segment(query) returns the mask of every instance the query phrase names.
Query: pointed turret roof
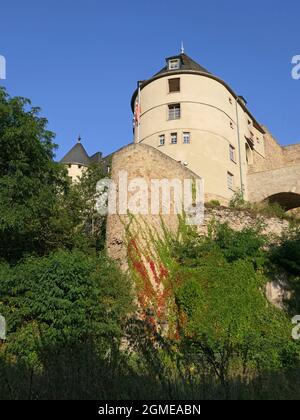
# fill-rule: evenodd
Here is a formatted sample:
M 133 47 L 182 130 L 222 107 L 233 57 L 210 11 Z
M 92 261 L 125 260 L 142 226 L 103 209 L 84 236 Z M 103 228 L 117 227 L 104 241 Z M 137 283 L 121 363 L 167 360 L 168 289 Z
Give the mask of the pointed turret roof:
M 71 150 L 62 158 L 61 163 L 70 164 L 76 164 L 89 165 L 89 157 L 84 147 L 79 143 L 78 143 L 74 146 L 73 146 Z
M 66 155 L 62 158 L 60 162 L 66 164 L 79 164 L 87 166 L 90 164 L 90 158 L 81 142 L 81 138 L 79 137 L 77 142 Z

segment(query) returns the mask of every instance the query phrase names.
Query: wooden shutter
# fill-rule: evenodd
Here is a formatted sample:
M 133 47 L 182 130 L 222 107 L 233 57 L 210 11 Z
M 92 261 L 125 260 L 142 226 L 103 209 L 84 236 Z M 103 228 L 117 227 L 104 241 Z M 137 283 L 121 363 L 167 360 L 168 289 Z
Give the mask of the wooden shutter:
M 169 92 L 179 92 L 180 90 L 180 78 L 176 78 L 172 79 L 169 79 Z

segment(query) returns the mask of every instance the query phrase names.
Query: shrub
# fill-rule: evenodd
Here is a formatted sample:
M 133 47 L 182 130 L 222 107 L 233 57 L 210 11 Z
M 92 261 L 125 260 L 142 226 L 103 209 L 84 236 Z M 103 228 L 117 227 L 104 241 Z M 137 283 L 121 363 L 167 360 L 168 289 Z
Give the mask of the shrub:
M 210 201 L 206 204 L 208 207 L 215 208 L 220 207 L 221 205 L 220 201 L 215 199 Z
M 40 368 L 40 351 L 49 346 L 75 345 L 82 342 L 93 341 L 101 354 L 105 354 L 114 346 L 118 347 L 121 338 L 126 317 L 131 307 L 131 301 L 130 284 L 127 279 L 109 259 L 103 256 L 97 257 L 87 256 L 78 251 L 69 252 L 63 251 L 58 251 L 48 257 L 39 258 L 35 257 L 30 257 L 22 261 L 15 267 L 9 269 L 7 265 L 0 265 L 0 312 L 6 317 L 8 325 L 8 335 L 6 350 L 34 368 Z

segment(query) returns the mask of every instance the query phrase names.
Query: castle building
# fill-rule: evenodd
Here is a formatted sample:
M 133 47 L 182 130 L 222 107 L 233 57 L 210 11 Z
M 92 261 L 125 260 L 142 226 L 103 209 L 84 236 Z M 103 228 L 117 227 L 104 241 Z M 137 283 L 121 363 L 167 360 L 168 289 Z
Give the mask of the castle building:
M 217 199 L 224 203 L 228 202 L 237 189 L 243 191 L 245 199 L 249 199 L 247 176 L 248 168 L 253 162 L 253 153 L 265 158 L 264 137 L 265 131 L 248 109 L 244 98 L 239 96 L 222 80 L 191 59 L 187 54 L 183 53 L 167 58 L 165 67 L 148 80 L 139 83 L 140 88 L 135 91 L 132 98 L 132 112 L 139 106 L 136 102 L 140 101 L 140 126 L 135 129 L 134 141 L 152 146 L 184 165 L 204 179 L 207 200 L 211 199 Z
M 98 152 L 90 156 L 89 156 L 81 142 L 81 138 L 79 135 L 77 142 L 65 156 L 61 159 L 60 163 L 62 163 L 67 166 L 69 176 L 73 182 L 77 181 L 82 175 L 85 170 L 86 170 L 88 166 L 94 162 L 101 163 L 102 159 L 102 153 Z
M 93 161 L 101 162 L 106 168 L 114 172 L 114 160 L 116 168 L 138 174 L 147 166 L 147 173 L 164 173 L 163 164 L 171 165 L 173 178 L 182 171 L 182 167 L 204 180 L 205 201 L 217 200 L 226 206 L 237 191 L 242 192 L 244 199 L 253 202 L 271 201 L 279 203 L 286 211 L 300 207 L 300 143 L 282 147 L 268 130 L 260 124 L 249 110 L 245 99 L 235 93 L 227 83 L 207 70 L 187 55 L 182 50 L 180 54 L 166 59 L 166 65 L 150 79 L 139 82 L 131 101 L 131 107 L 135 117 L 134 142 L 105 158 L 98 152 L 90 158 L 79 140 L 61 161 L 68 166 L 69 174 L 74 180 L 81 176 L 86 167 Z M 152 162 L 145 162 L 146 155 L 152 158 Z M 112 167 L 108 164 L 112 159 Z

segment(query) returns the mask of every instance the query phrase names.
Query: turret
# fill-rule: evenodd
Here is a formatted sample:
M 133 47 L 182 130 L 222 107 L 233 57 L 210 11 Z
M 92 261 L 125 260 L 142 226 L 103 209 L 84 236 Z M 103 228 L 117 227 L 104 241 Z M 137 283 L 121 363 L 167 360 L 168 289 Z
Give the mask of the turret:
M 248 109 L 244 98 L 239 96 L 222 80 L 203 67 L 183 52 L 181 54 L 166 58 L 165 66 L 151 78 L 140 83 L 133 95 L 131 104 L 133 112 L 138 109 L 140 114 L 139 121 L 139 127 L 135 127 L 135 141 L 151 145 L 184 165 L 203 178 L 205 183 L 206 199 L 218 199 L 225 204 L 231 199 L 235 191 L 241 190 L 247 199 L 247 175 L 248 167 L 251 163 L 253 150 L 264 156 L 264 131 Z M 140 106 L 136 105 L 140 97 Z

